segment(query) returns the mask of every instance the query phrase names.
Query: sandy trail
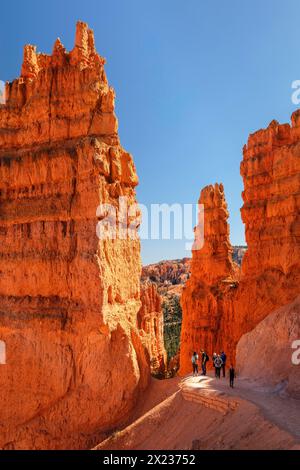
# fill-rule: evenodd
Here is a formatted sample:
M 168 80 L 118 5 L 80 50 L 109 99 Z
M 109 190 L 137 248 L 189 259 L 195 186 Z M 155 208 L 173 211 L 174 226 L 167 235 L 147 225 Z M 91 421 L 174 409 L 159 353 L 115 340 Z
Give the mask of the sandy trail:
M 300 438 L 300 400 L 294 399 L 285 395 L 280 393 L 280 390 L 276 390 L 268 389 L 245 379 L 238 380 L 235 389 L 228 389 L 228 384 L 223 380 L 218 381 L 216 387 L 221 390 L 225 391 L 231 396 L 238 396 L 247 400 L 257 405 L 263 413 L 265 417 L 282 429 L 286 430 L 296 437 Z
M 97 446 L 98 450 L 105 449 L 111 450 L 120 449 L 207 449 L 291 449 L 300 448 L 300 401 L 286 397 L 280 396 L 280 391 L 272 392 L 255 384 L 240 379 L 236 381 L 236 387 L 232 390 L 229 386 L 227 379 L 216 379 L 212 376 L 204 377 L 194 377 L 188 376 L 183 379 L 177 378 L 161 381 L 153 380 L 149 389 L 137 407 L 132 422 L 124 429 L 117 432 Z M 216 402 L 218 396 L 227 403 L 238 404 L 236 408 L 223 412 L 219 410 L 206 407 L 197 402 L 188 401 L 185 390 L 192 394 L 208 396 L 212 403 Z

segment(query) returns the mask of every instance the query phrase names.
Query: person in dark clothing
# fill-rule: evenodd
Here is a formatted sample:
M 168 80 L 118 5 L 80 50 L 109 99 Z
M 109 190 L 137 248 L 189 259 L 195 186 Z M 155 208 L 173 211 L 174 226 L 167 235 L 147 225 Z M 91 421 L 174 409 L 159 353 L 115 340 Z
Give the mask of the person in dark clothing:
M 223 375 L 224 379 L 225 377 L 226 361 L 227 357 L 224 351 L 222 351 L 220 356 L 222 360 L 223 364 L 222 362 L 222 368 Z
M 230 387 L 232 388 L 234 387 L 235 371 L 235 370 L 232 364 L 230 366 L 229 373 L 230 383 Z
M 201 350 L 202 356 L 201 364 L 202 368 L 202 375 L 206 376 L 206 365 L 209 359 L 209 357 L 205 351 L 203 350 Z

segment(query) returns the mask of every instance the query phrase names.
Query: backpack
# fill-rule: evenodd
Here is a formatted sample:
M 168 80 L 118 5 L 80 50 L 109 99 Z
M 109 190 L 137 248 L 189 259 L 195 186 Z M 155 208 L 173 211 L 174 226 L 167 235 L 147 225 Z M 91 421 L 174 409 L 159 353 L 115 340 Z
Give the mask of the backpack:
M 208 362 L 210 359 L 207 353 L 206 355 L 206 361 Z
M 214 362 L 215 367 L 219 368 L 220 367 L 221 367 L 223 362 L 220 357 L 217 357 Z

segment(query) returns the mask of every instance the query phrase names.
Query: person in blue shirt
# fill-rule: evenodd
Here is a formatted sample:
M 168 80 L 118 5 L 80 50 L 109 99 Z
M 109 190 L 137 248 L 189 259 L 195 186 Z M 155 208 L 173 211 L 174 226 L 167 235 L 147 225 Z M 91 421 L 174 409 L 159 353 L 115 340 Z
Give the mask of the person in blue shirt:
M 222 360 L 222 368 L 223 376 L 225 379 L 225 377 L 226 361 L 227 357 L 224 351 L 222 351 L 220 356 Z

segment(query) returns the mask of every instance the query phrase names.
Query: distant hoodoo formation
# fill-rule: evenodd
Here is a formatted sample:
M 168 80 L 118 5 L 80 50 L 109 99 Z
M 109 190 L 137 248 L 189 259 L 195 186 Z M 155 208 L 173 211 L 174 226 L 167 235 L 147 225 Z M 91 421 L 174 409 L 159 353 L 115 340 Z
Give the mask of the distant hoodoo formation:
M 138 327 L 141 333 L 142 340 L 149 354 L 152 375 L 157 376 L 163 376 L 166 370 L 167 364 L 167 356 L 164 345 L 164 335 L 163 331 L 164 327 L 164 322 L 160 296 L 157 290 L 157 286 L 152 283 L 142 283 L 141 288 L 141 300 L 142 304 L 138 314 Z
M 272 121 L 267 129 L 258 131 L 250 136 L 244 150 L 244 156 L 241 165 L 241 173 L 244 183 L 242 218 L 245 226 L 248 249 L 242 262 L 241 271 L 231 260 L 226 204 L 222 185 L 209 186 L 202 191 L 200 200 L 204 205 L 204 247 L 198 251 L 193 251 L 190 279 L 187 283 L 182 295 L 183 321 L 181 341 L 181 373 L 187 373 L 190 369 L 190 357 L 193 351 L 205 347 L 209 354 L 225 349 L 231 360 L 235 360 L 236 345 L 243 334 L 249 332 L 261 321 L 274 310 L 294 300 L 300 292 L 300 111 L 296 111 L 291 117 L 291 124 L 279 125 L 276 121 Z
M 97 443 L 103 434 L 128 417 L 140 391 L 146 387 L 149 379 L 149 361 L 137 325 L 137 315 L 140 308 L 140 241 L 117 238 L 113 240 L 99 240 L 96 234 L 96 210 L 100 203 L 107 203 L 116 207 L 118 217 L 118 196 L 126 196 L 129 205 L 135 203 L 135 187 L 138 181 L 132 157 L 120 144 L 116 117 L 114 113 L 114 92 L 107 82 L 103 59 L 96 53 L 93 33 L 85 23 L 78 22 L 74 49 L 68 53 L 58 39 L 55 43 L 52 55 L 38 54 L 33 46 L 25 46 L 21 77 L 6 85 L 6 104 L 0 106 L 0 294 L 1 300 L 0 339 L 5 345 L 6 365 L 1 365 L 0 382 L 0 448 L 7 449 L 88 448 Z

